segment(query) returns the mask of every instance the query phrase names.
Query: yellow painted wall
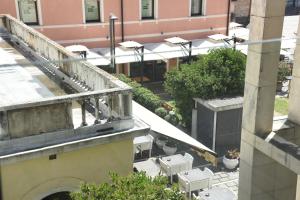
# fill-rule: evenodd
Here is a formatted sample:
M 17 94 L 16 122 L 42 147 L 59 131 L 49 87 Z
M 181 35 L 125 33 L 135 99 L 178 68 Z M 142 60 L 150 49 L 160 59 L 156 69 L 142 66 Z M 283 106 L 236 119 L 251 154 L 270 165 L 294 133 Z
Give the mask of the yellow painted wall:
M 110 171 L 117 172 L 122 175 L 128 175 L 132 170 L 133 161 L 132 144 L 132 140 L 125 140 L 117 142 L 85 148 L 70 152 L 57 154 L 57 159 L 53 160 L 49 160 L 49 156 L 14 163 L 1 166 L 1 181 L 3 200 L 35 200 L 35 199 L 39 200 L 44 197 L 55 192 L 66 191 L 77 189 L 80 182 L 85 181 L 95 183 L 105 182 L 109 180 L 108 174 Z

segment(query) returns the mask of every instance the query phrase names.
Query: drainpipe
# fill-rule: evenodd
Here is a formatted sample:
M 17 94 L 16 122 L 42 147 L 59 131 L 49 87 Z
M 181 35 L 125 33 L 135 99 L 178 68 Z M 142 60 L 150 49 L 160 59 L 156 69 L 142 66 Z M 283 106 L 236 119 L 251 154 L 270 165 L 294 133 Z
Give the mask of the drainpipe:
M 120 0 L 121 2 L 120 6 L 121 4 L 121 37 L 123 43 L 124 41 L 124 1 L 122 0 Z
M 248 19 L 248 23 L 250 23 L 250 19 L 252 6 L 252 0 L 250 0 L 249 13 Z
M 230 19 L 230 14 L 231 0 L 228 0 L 228 4 L 227 17 L 227 24 L 226 35 L 228 36 L 229 35 L 229 31 Z

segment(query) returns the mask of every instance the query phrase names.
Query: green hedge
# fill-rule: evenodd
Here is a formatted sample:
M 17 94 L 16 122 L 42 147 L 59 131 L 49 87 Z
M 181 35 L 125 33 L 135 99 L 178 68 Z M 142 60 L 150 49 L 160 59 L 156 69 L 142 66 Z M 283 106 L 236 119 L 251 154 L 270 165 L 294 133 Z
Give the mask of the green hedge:
M 158 108 L 161 107 L 163 101 L 161 100 L 159 96 L 155 95 L 153 92 L 148 89 L 141 86 L 141 84 L 137 83 L 138 82 L 132 80 L 125 75 L 123 74 L 119 74 L 114 76 L 116 76 L 116 77 L 127 84 L 133 88 L 133 99 L 137 102 L 153 112 Z

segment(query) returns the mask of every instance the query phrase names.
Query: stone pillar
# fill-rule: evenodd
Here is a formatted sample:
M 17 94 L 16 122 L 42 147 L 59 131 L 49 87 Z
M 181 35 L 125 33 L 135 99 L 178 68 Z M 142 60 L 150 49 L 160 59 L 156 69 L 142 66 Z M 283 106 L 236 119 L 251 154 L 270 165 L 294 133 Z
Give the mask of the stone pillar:
M 256 136 L 263 137 L 271 133 L 272 129 L 274 106 L 279 58 L 281 41 L 269 43 L 261 43 L 253 45 L 249 45 L 248 51 L 245 84 L 242 130 L 239 189 L 239 200 L 275 199 L 274 190 L 274 175 L 277 164 L 267 156 L 254 148 Z M 285 13 L 285 0 L 252 0 L 250 27 L 250 41 L 259 41 L 277 38 L 281 38 L 282 35 L 283 21 Z
M 299 125 L 300 125 L 300 102 L 299 104 L 300 98 L 300 89 L 299 91 L 300 85 L 300 40 L 298 39 L 294 56 L 293 76 L 291 83 L 291 86 L 289 98 L 289 112 L 288 116 L 289 120 L 290 120 Z M 299 24 L 297 37 L 299 37 L 300 35 L 300 22 Z

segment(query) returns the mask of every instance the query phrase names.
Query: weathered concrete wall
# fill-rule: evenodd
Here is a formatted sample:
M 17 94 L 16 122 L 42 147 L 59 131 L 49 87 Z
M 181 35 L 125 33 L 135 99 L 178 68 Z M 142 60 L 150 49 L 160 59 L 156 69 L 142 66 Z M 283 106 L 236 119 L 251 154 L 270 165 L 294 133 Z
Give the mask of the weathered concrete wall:
M 17 138 L 22 137 L 44 133 L 66 129 L 70 129 L 73 128 L 72 111 L 72 103 L 61 103 L 59 104 L 53 104 L 45 106 L 38 106 L 30 108 L 11 110 L 7 112 L 8 124 L 8 131 L 10 135 L 10 138 Z
M 277 149 L 274 145 L 269 143 L 266 138 L 272 131 L 275 95 L 279 57 L 280 46 L 280 42 L 273 42 L 271 43 L 265 43 L 254 45 L 250 45 L 248 51 L 245 85 L 244 104 L 241 147 L 239 187 L 239 200 L 277 200 L 281 199 L 290 200 L 295 200 L 296 196 L 297 174 L 299 170 L 298 160 L 291 156 L 285 151 Z M 273 0 L 252 0 L 250 32 L 250 40 L 257 41 L 278 38 L 282 37 L 283 20 L 285 13 L 285 0 L 276 0 L 276 4 Z
M 293 172 L 289 169 L 283 166 L 268 156 L 256 149 L 254 151 L 250 145 L 246 143 L 242 143 L 243 153 L 247 153 L 248 156 L 252 158 L 252 162 L 250 166 L 246 160 L 241 160 L 240 165 L 240 169 L 244 169 L 240 173 L 239 200 L 251 200 L 249 199 L 258 200 L 296 200 L 296 192 L 297 178 L 297 174 Z M 247 186 L 248 190 L 245 190 Z
M 56 154 L 57 158 L 50 161 L 48 156 L 38 158 L 24 161 L 17 161 L 14 163 L 3 165 L 1 167 L 1 186 L 2 200 L 39 200 L 51 194 L 62 191 L 72 191 L 78 189 L 80 182 L 100 183 L 109 181 L 108 172 L 116 172 L 124 176 L 132 172 L 133 154 L 132 139 L 122 140 L 124 141 L 112 142 L 108 144 L 79 149 L 75 151 L 65 153 L 63 152 Z

